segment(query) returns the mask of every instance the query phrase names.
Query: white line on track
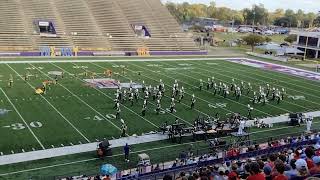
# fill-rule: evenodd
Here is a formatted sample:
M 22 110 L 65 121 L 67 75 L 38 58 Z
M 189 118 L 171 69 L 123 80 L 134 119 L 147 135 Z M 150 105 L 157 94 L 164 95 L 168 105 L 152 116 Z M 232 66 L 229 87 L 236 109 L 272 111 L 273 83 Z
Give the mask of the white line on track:
M 18 110 L 17 109 L 16 107 L 12 102 L 5 92 L 1 87 L 0 89 L 4 95 L 7 99 L 8 101 L 14 109 L 20 118 L 23 122 L 24 124 L 28 129 L 33 136 L 39 144 L 40 145 L 42 149 L 46 149 L 45 148 L 38 138 L 32 130 L 29 125 L 25 120 Z
M 120 105 L 122 106 L 126 109 L 133 113 L 134 114 L 138 116 L 150 124 L 157 128 L 159 128 L 159 126 L 158 126 L 147 119 L 138 114 L 129 108 L 122 104 Z M 94 89 L 105 96 L 112 100 L 114 99 L 112 98 L 105 93 L 99 89 L 95 87 L 92 88 Z M 72 74 L 59 66 L 53 63 L 50 63 L 54 66 L 68 73 L 68 74 Z M 77 77 L 75 78 L 79 80 L 82 82 L 84 82 L 83 80 Z
M 72 124 L 60 111 L 54 106 L 42 95 L 39 96 L 48 103 L 62 118 L 76 131 L 88 142 L 90 142 L 90 141 L 80 130 L 75 127 L 76 126 Z M 23 80 L 23 77 L 14 69 L 8 64 L 5 64 L 13 71 Z M 27 84 L 33 89 L 35 89 L 35 87 L 28 82 L 26 81 Z
M 83 100 L 78 96 L 71 91 L 63 85 L 60 83 L 57 84 L 59 85 L 67 91 L 73 96 L 78 99 L 78 100 L 84 104 L 92 110 L 98 114 L 104 119 L 106 120 L 113 126 L 119 130 L 121 130 L 117 125 L 112 122 L 102 114 L 90 105 Z M 32 64 L 28 64 L 30 65 L 37 69 L 39 72 L 43 74 L 47 77 L 51 79 L 53 79 L 53 78 L 49 76 L 38 68 Z

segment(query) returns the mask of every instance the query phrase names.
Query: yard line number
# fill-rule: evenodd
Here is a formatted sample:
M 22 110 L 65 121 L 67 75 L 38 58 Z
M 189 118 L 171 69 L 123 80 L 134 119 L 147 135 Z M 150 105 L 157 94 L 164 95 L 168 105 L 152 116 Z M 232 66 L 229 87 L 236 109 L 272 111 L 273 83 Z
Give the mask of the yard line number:
M 20 123 L 13 123 L 13 124 L 5 126 L 2 127 L 5 128 L 9 128 L 13 130 L 22 130 L 26 128 L 26 126 L 24 124 Z M 44 125 L 40 122 L 36 121 L 32 122 L 29 123 L 31 124 L 29 124 L 31 128 L 40 128 Z
M 96 115 L 92 118 L 91 117 L 87 117 L 83 119 L 90 120 L 91 119 L 95 121 L 101 121 L 108 120 L 112 120 L 116 119 L 116 115 L 112 114 L 107 114 L 103 117 Z

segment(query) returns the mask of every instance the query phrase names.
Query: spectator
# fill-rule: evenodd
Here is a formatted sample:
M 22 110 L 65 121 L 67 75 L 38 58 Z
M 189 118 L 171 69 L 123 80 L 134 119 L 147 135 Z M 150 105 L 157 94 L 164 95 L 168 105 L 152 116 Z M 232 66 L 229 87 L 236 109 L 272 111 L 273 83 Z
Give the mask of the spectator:
M 249 180 L 265 180 L 265 178 L 261 172 L 260 173 L 260 168 L 258 163 L 254 162 L 250 163 L 250 176 L 246 179 Z
M 289 165 L 287 164 L 285 163 L 287 163 L 287 159 L 286 155 L 282 154 L 279 155 L 279 160 L 280 160 L 284 163 L 285 167 L 285 171 L 287 171 L 291 169 Z
M 320 156 L 314 156 L 312 159 L 314 164 L 316 165 L 314 167 L 310 169 L 310 175 L 320 174 Z
M 181 172 L 178 178 L 175 179 L 177 180 L 187 180 L 186 176 L 184 172 Z
M 231 180 L 237 180 L 238 178 L 238 174 L 237 170 L 238 168 L 237 164 L 232 164 L 231 167 L 231 171 L 228 175 L 228 179 Z
M 199 177 L 198 173 L 193 173 L 193 175 L 194 179 L 198 180 L 199 178 Z
M 272 175 L 271 174 L 272 170 L 270 166 L 269 165 L 265 165 L 263 168 L 263 171 L 265 175 L 265 180 L 272 180 Z
M 300 160 L 300 154 L 301 156 L 302 150 L 300 149 L 296 149 L 295 153 L 294 154 L 294 159 L 298 160 L 299 158 Z
M 163 178 L 163 180 L 173 180 L 173 177 L 170 175 L 165 175 Z
M 287 178 L 284 174 L 285 168 L 285 166 L 283 162 L 279 162 L 275 164 L 275 167 L 278 173 L 278 175 L 273 179 L 276 180 L 288 180 L 288 176 Z
M 158 163 L 154 169 L 154 171 L 160 171 L 161 169 Z
M 305 160 L 303 159 L 298 159 L 295 163 L 296 167 L 298 171 L 298 172 L 297 176 L 294 177 L 289 180 L 303 180 L 307 178 L 309 174 L 307 164 Z
M 108 176 L 110 175 L 105 175 L 107 176 L 102 179 L 105 180 L 110 180 L 112 179 Z
M 173 168 L 178 166 L 178 159 L 176 159 L 172 165 L 172 169 Z
M 214 176 L 214 180 L 226 180 L 229 178 L 225 175 L 225 171 L 226 171 L 224 167 L 219 167 L 218 171 L 218 175 Z
M 285 171 L 285 175 L 290 179 L 297 176 L 298 175 L 298 171 L 297 171 L 295 163 L 297 161 L 294 159 L 293 158 L 290 162 L 291 170 L 287 171 Z
M 305 150 L 306 157 L 306 161 L 307 163 L 308 169 L 310 169 L 314 167 L 314 163 L 312 159 L 312 158 L 315 154 L 314 150 L 310 147 L 307 147 Z
M 277 159 L 278 158 L 276 154 L 271 154 L 269 157 L 269 162 L 267 164 L 273 169 L 274 169 L 274 165 L 275 167 L 274 163 Z

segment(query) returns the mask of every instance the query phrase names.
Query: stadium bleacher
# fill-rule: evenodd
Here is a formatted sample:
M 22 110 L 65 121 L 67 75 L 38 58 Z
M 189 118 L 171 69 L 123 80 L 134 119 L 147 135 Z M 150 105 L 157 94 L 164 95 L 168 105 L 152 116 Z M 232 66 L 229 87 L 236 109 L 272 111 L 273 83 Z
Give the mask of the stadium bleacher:
M 50 0 L 46 1 L 32 0 L 14 0 L 12 1 L 4 1 L 0 8 L 0 26 L 1 30 L 0 35 L 0 51 L 4 52 L 9 51 L 38 51 L 40 47 L 47 46 L 54 46 L 57 48 L 78 46 L 80 50 L 85 49 L 97 50 L 128 51 L 135 51 L 139 48 L 143 47 L 147 48 L 151 51 L 199 51 L 192 38 L 188 34 L 183 33 L 179 25 L 166 8 L 159 0 L 71 0 L 67 1 L 61 0 Z M 56 32 L 54 36 L 44 35 L 40 35 L 37 25 L 38 21 L 44 21 L 52 23 Z M 135 24 L 146 27 L 151 36 L 150 38 L 141 38 L 136 35 L 134 29 Z

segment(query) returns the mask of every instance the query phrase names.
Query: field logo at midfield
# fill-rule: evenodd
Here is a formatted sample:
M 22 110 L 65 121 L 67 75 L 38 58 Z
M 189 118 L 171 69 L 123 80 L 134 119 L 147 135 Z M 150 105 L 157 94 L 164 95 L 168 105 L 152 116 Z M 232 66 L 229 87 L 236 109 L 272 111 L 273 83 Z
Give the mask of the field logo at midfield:
M 298 100 L 305 100 L 306 99 L 305 96 L 297 96 L 289 95 L 288 97 L 289 99 Z
M 131 88 L 129 87 L 136 88 L 142 88 L 142 85 L 134 82 L 132 83 L 119 83 L 117 80 L 108 78 L 102 78 L 98 79 L 84 79 L 84 80 L 86 83 L 86 85 L 97 88 L 102 89 L 116 89 L 120 87 L 125 88 Z
M 227 107 L 227 103 L 216 103 L 215 105 L 211 104 L 208 104 L 209 107 L 212 108 L 216 109 L 221 108 L 226 108 Z
M 269 70 L 286 74 L 300 77 L 312 80 L 320 81 L 320 73 L 318 73 L 301 69 L 276 64 L 265 62 L 255 60 L 247 59 L 228 59 L 227 61 L 233 62 L 239 64 L 245 65 L 261 69 Z

